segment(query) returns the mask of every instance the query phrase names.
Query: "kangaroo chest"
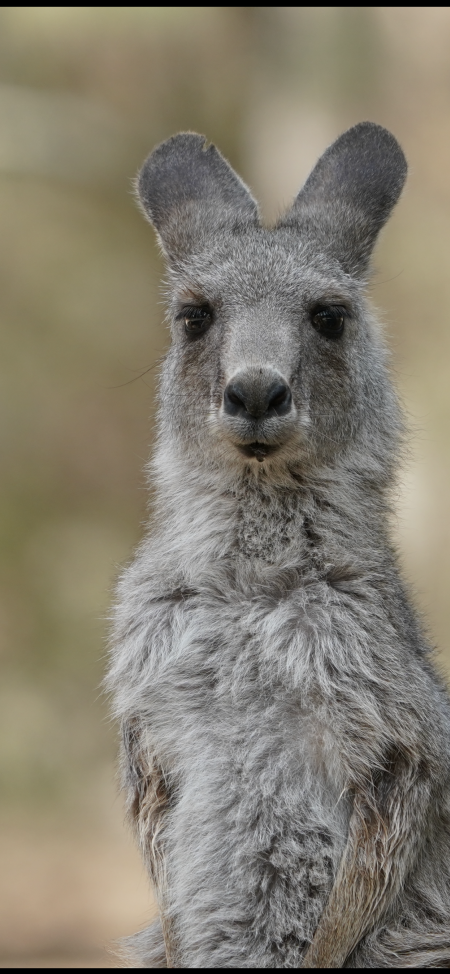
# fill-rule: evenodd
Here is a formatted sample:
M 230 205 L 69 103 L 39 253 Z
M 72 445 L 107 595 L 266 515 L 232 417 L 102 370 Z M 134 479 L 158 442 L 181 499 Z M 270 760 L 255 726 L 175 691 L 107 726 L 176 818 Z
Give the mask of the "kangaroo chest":
M 256 599 L 194 596 L 178 606 L 169 624 L 171 642 L 164 657 L 154 669 L 145 689 L 146 708 L 150 716 L 150 735 L 163 767 L 184 779 L 207 783 L 227 781 L 227 788 L 259 789 L 261 801 L 285 794 L 285 801 L 289 804 L 295 791 L 299 818 L 304 804 L 315 808 L 319 818 L 338 803 L 346 784 L 336 736 L 314 672 L 313 645 L 320 619 L 315 619 L 312 605 L 307 612 L 300 592 L 297 599 L 283 602 L 270 597 Z
M 288 674 L 287 653 L 294 650 L 285 631 L 285 660 L 274 659 L 273 646 L 281 653 L 281 618 L 275 609 L 243 599 L 240 605 L 194 598 L 186 601 L 177 614 L 171 651 L 156 670 L 148 687 L 149 740 L 168 781 L 173 783 L 166 848 L 169 888 L 187 890 L 192 901 L 208 899 L 209 924 L 217 924 L 218 938 L 223 941 L 222 921 L 224 896 L 233 915 L 247 922 L 250 938 L 260 925 L 261 894 L 264 889 L 270 908 L 264 924 L 269 942 L 279 942 L 276 966 L 298 966 L 306 942 L 311 938 L 330 891 L 346 840 L 350 808 L 332 728 L 327 726 L 325 710 L 316 691 L 306 691 Z M 176 916 L 179 904 L 175 896 L 173 909 Z M 274 627 L 271 647 L 270 628 Z

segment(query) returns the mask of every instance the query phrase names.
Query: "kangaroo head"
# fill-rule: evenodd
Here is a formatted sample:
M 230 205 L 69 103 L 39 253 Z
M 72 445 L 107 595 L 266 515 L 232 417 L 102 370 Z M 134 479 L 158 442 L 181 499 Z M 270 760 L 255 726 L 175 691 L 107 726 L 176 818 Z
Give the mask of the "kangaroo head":
M 173 340 L 163 372 L 161 421 L 164 438 L 199 462 L 221 467 L 224 478 L 244 467 L 267 476 L 284 467 L 291 470 L 318 463 L 328 466 L 349 453 L 381 460 L 388 455 L 397 421 L 395 401 L 386 372 L 381 341 L 365 305 L 364 288 L 374 241 L 401 193 L 406 174 L 406 160 L 394 136 L 378 125 L 363 122 L 344 133 L 323 154 L 286 215 L 270 230 L 262 226 L 252 194 L 213 145 L 207 146 L 204 137 L 191 133 L 177 135 L 157 147 L 145 162 L 137 181 L 141 205 L 155 228 L 169 268 L 170 318 Z

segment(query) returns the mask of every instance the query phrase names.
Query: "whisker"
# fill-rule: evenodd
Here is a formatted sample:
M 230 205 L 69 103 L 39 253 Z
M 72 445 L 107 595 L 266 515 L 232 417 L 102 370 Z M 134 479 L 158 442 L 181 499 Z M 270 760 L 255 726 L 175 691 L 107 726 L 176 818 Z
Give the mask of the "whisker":
M 165 356 L 161 355 L 154 363 L 142 371 L 137 375 L 130 379 L 122 383 L 121 383 L 107 387 L 110 389 L 117 389 L 122 388 L 142 378 L 154 369 L 163 361 Z M 136 370 L 128 370 L 131 371 L 138 371 Z

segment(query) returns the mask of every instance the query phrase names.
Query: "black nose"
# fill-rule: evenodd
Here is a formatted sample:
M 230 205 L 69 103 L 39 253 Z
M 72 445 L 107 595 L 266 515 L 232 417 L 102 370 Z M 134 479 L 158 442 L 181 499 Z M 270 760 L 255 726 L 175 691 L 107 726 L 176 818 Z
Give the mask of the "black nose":
M 244 418 L 259 419 L 285 415 L 291 410 L 292 396 L 289 386 L 279 377 L 265 377 L 260 374 L 242 375 L 229 382 L 224 393 L 224 409 L 227 414 Z

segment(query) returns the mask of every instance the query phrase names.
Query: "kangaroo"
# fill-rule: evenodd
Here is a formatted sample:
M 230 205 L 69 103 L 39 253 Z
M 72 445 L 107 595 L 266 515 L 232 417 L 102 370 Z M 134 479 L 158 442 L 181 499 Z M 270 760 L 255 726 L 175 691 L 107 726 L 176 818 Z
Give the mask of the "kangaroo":
M 149 531 L 119 583 L 109 685 L 122 729 L 122 763 L 128 810 L 156 893 L 161 917 L 126 945 L 134 966 L 195 968 L 450 967 L 450 701 L 406 591 L 389 534 L 391 492 L 403 436 L 402 417 L 390 379 L 383 337 L 365 296 L 371 254 L 378 235 L 400 195 L 406 175 L 406 160 L 395 138 L 382 127 L 365 121 L 344 133 L 322 155 L 288 212 L 271 228 L 263 227 L 250 191 L 214 146 L 195 133 L 178 134 L 157 147 L 144 164 L 137 181 L 140 206 L 155 228 L 167 263 L 171 346 L 161 372 L 157 444 L 150 469 L 155 499 Z

